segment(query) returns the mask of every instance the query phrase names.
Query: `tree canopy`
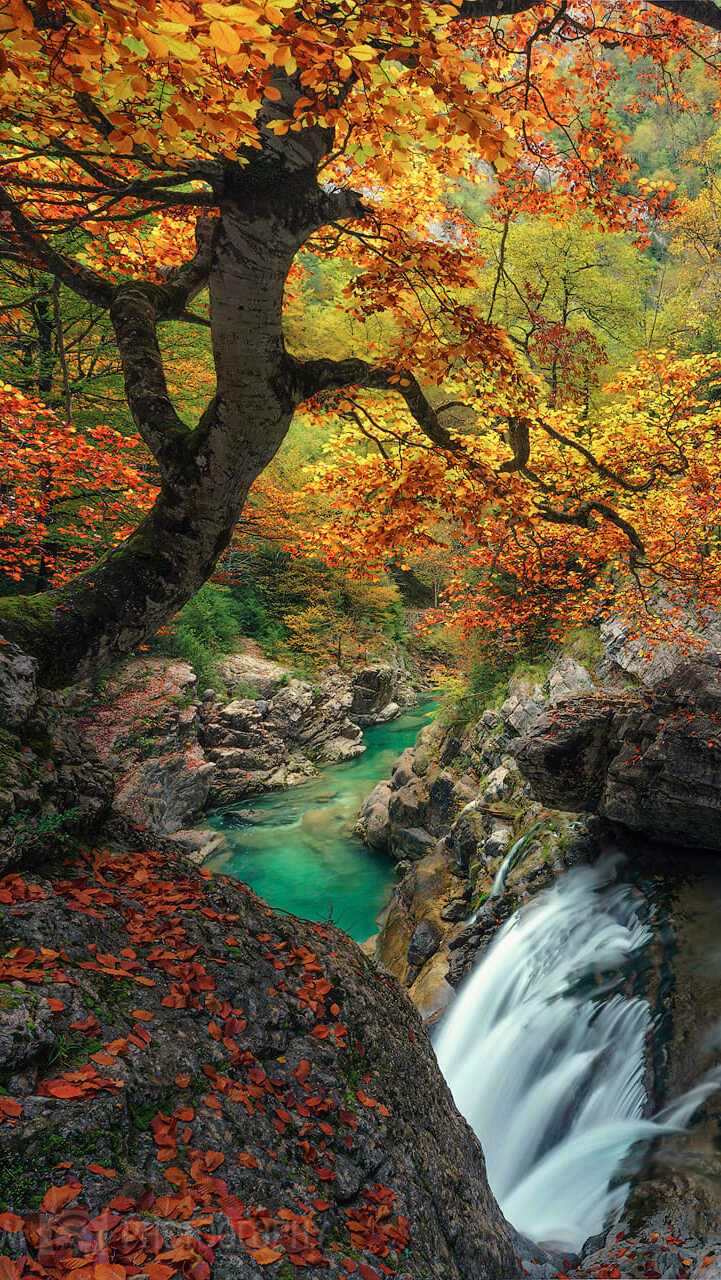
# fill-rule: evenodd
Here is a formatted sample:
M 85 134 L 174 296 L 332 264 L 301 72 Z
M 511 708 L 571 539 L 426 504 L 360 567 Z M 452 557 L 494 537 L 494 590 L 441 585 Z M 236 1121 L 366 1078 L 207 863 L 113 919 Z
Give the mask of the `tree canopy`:
M 603 274 L 614 268 L 597 237 L 624 235 L 651 249 L 658 221 L 678 212 L 673 180 L 639 173 L 624 125 L 656 93 L 693 112 L 688 70 L 700 64 L 716 92 L 721 12 L 710 0 L 606 0 L 319 3 L 194 0 L 4 2 L 0 3 L 0 254 L 20 293 L 34 272 L 50 300 L 72 294 L 115 343 L 131 415 L 147 453 L 135 505 L 146 509 L 134 533 L 120 519 L 102 561 L 50 590 L 0 601 L 0 630 L 37 656 L 44 680 L 61 684 L 117 658 L 151 636 L 206 581 L 228 544 L 251 487 L 280 447 L 295 414 L 351 414 L 364 439 L 377 438 L 371 467 L 393 486 L 393 534 L 424 543 L 418 503 L 451 513 L 495 595 L 568 581 L 647 586 L 667 571 L 671 544 L 648 527 L 659 518 L 672 541 L 686 529 L 685 553 L 674 567 L 678 589 L 701 580 L 709 600 L 716 590 L 715 457 L 714 362 L 646 361 L 611 391 L 611 407 L 598 419 L 591 394 L 604 320 Z M 186 328 L 210 339 L 214 385 L 195 417 L 185 420 L 168 385 L 169 347 Z M 292 314 L 304 305 L 300 262 L 320 264 L 348 319 L 343 350 L 331 355 Z M 570 228 L 565 276 L 556 259 L 544 292 L 538 252 L 509 272 L 506 254 L 518 231 L 529 242 L 540 225 Z M 571 262 L 575 243 L 593 237 L 597 276 L 578 283 Z M 467 194 L 484 187 L 491 238 L 478 236 Z M 619 105 L 619 58 L 642 69 Z M 55 345 L 66 409 L 73 392 L 68 356 Z M 687 235 L 708 222 L 707 203 L 685 211 Z M 376 529 L 363 526 L 372 552 L 390 547 L 388 529 Z M 135 482 L 112 477 L 98 461 L 94 489 Z M 32 447 L 51 453 L 65 446 L 37 436 Z M 93 441 L 113 453 L 111 435 Z M 688 398 L 678 404 L 672 379 Z

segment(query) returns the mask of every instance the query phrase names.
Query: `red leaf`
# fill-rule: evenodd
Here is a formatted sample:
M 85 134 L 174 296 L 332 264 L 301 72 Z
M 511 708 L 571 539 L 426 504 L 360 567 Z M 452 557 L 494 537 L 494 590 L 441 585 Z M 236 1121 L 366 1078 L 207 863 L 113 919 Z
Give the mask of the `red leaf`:
M 46 1193 L 39 1207 L 41 1211 L 53 1213 L 77 1198 L 82 1188 L 79 1182 L 72 1182 L 61 1186 L 51 1186 Z

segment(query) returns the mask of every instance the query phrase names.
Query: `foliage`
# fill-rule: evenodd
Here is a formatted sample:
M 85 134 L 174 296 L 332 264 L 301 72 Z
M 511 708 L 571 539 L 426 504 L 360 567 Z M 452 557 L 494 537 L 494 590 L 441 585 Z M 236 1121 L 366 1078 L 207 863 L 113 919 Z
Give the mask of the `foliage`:
M 48 581 L 61 582 L 94 562 L 104 551 L 124 540 L 141 510 L 153 500 L 154 488 L 148 477 L 147 456 L 136 436 L 123 436 L 111 428 L 99 425 L 82 432 L 62 420 L 39 399 L 27 395 L 5 383 L 0 383 L 0 471 L 4 480 L 0 492 L 0 571 L 19 583 L 28 578 L 43 587 Z
M 313 485 L 331 493 L 333 512 L 323 531 L 331 562 L 369 565 L 402 548 L 443 546 L 457 573 L 445 596 L 462 629 L 476 631 L 480 642 L 510 650 L 540 635 L 559 639 L 570 627 L 587 625 L 612 605 L 639 619 L 662 580 L 673 605 L 656 627 L 670 638 L 682 628 L 682 613 L 691 598 L 702 612 L 715 608 L 721 598 L 721 548 L 718 525 L 720 412 L 715 389 L 721 379 L 721 357 L 714 355 L 681 358 L 664 351 L 648 356 L 606 388 L 603 404 L 593 416 L 574 406 L 527 414 L 511 436 L 512 459 L 505 428 L 488 415 L 478 434 L 458 435 L 458 452 L 429 456 L 410 424 L 404 424 L 404 449 L 392 458 L 355 449 L 351 431 L 338 438 L 333 459 L 318 469 Z M 381 420 L 393 410 L 379 398 L 375 419 Z M 363 510 L 363 497 L 372 492 L 374 505 Z M 449 519 L 456 525 L 453 539 L 448 538 Z
M 617 371 L 632 334 L 654 326 L 653 344 L 675 328 L 657 324 L 661 293 L 656 266 L 633 256 L 632 244 L 655 252 L 667 220 L 679 213 L 675 178 L 640 171 L 635 156 L 646 146 L 636 127 L 647 104 L 669 96 L 677 116 L 707 108 L 719 86 L 715 10 L 693 9 L 707 26 L 684 17 L 683 0 L 564 3 L 443 5 L 379 0 L 357 7 L 233 4 L 211 0 L 35 7 L 18 0 L 2 0 L 1 233 L 11 265 L 11 321 L 18 320 L 17 378 L 31 346 L 34 384 L 57 398 L 57 364 L 68 406 L 73 394 L 62 312 L 68 290 L 102 314 L 97 333 L 115 329 L 129 407 L 161 473 L 158 500 L 141 539 L 113 553 L 77 589 L 114 602 L 102 616 L 104 658 L 148 634 L 162 608 L 174 613 L 227 544 L 250 484 L 277 451 L 294 411 L 317 443 L 340 414 L 345 429 L 333 444 L 336 474 L 349 473 L 362 436 L 365 494 L 353 493 L 358 526 L 329 554 L 332 565 L 359 550 L 361 529 L 381 565 L 389 552 L 465 559 L 471 575 L 441 584 L 454 600 L 470 590 L 474 625 L 488 625 L 491 596 L 505 631 L 532 631 L 541 593 L 557 620 L 561 576 L 567 572 L 573 598 L 593 570 L 604 584 L 640 575 L 644 586 L 669 569 L 669 539 L 656 547 L 644 516 L 608 472 L 617 451 L 606 423 L 587 422 L 602 363 Z M 641 485 L 655 520 L 668 500 L 696 517 L 705 460 L 696 465 L 692 484 L 667 485 L 668 450 L 658 425 L 642 423 L 643 446 L 660 455 Z M 236 247 L 251 225 L 263 301 L 240 315 L 220 299 L 249 255 Z M 48 605 L 5 608 L 6 627 L 42 648 L 40 633 L 62 630 L 58 595 Z M 327 596 L 295 614 L 286 630 L 321 636 Z M 368 495 L 383 508 L 391 490 L 397 500 L 388 530 L 363 511 Z M 247 346 L 267 334 L 251 377 L 238 376 Z M 40 344 L 48 288 L 61 313 Z M 446 486 L 452 494 L 444 537 L 436 537 Z M 558 444 L 558 433 L 594 441 L 592 450 Z M 269 490 L 257 510 L 286 520 Z M 174 351 L 184 324 L 196 335 L 190 351 Z M 306 549 L 323 551 L 306 517 L 302 532 Z M 313 495 L 337 493 L 330 466 Z M 709 555 L 705 598 L 714 595 L 715 556 Z M 32 297 L 24 311 L 18 296 L 34 271 Z M 186 387 L 187 421 L 172 402 Z M 472 193 L 482 195 L 482 227 L 475 216 Z M 281 303 L 288 318 L 288 342 L 281 331 Z
M 185 660 L 193 667 L 201 685 L 214 685 L 214 664 L 219 654 L 231 650 L 241 634 L 248 634 L 244 629 L 248 614 L 227 588 L 206 584 L 167 626 L 155 638 L 153 647 L 156 651 Z

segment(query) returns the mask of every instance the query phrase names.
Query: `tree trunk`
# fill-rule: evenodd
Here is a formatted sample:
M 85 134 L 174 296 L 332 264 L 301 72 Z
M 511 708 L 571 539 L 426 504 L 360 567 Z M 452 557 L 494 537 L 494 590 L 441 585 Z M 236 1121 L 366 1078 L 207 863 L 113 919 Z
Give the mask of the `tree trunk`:
M 282 303 L 285 280 L 296 251 L 318 222 L 297 217 L 294 226 L 265 210 L 250 218 L 231 203 L 222 208 L 210 273 L 212 339 L 217 372 L 217 395 L 195 430 L 175 441 L 172 465 L 164 465 L 165 481 L 154 506 L 137 530 L 98 564 L 64 587 L 34 596 L 0 600 L 0 633 L 37 658 L 41 683 L 59 688 L 105 667 L 133 651 L 181 608 L 208 578 L 231 537 L 253 481 L 269 463 L 286 434 L 299 397 L 293 385 L 293 368 L 285 353 L 282 334 Z M 154 376 L 152 351 L 148 352 L 149 386 Z

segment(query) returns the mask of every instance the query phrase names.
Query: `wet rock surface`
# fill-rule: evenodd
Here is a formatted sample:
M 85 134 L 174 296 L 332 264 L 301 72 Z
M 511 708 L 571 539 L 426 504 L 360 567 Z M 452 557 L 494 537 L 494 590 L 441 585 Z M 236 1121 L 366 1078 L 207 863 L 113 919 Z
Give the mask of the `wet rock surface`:
M 645 693 L 573 699 L 542 715 L 514 749 L 514 754 L 535 795 L 542 803 L 590 812 L 655 839 L 714 850 L 721 849 L 721 655 L 708 654 L 676 667 L 673 673 Z

